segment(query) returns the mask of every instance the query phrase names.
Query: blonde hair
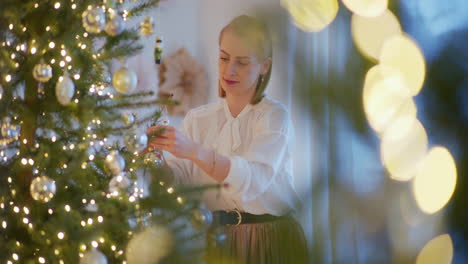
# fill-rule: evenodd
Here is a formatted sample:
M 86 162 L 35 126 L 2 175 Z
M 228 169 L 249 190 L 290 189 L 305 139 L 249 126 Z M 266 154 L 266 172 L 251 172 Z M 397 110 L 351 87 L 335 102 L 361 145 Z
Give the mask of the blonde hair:
M 220 31 L 219 40 L 219 44 L 221 44 L 223 33 L 228 29 L 230 30 L 246 42 L 254 51 L 257 58 L 263 60 L 270 58 L 272 60 L 272 44 L 270 35 L 266 26 L 258 19 L 245 15 L 236 17 Z M 259 76 L 254 94 L 251 100 L 250 104 L 256 104 L 260 102 L 264 96 L 264 92 L 270 79 L 272 66 L 271 62 L 267 73 Z M 225 98 L 226 94 L 219 82 L 218 84 L 219 97 Z

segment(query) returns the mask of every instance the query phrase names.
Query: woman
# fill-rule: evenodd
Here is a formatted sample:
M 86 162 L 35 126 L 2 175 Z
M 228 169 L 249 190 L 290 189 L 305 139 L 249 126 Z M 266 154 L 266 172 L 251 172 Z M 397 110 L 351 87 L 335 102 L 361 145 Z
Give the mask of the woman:
M 227 235 L 227 245 L 223 248 L 211 250 L 210 254 L 212 263 L 226 263 L 233 260 L 237 263 L 305 263 L 307 258 L 306 243 L 300 225 L 287 214 L 296 208 L 298 199 L 294 189 L 292 175 L 291 144 L 292 129 L 287 110 L 279 103 L 263 96 L 270 77 L 272 65 L 272 53 L 271 40 L 266 27 L 256 19 L 246 16 L 235 17 L 221 32 L 219 39 L 219 94 L 224 100 L 191 110 L 184 119 L 181 132 L 168 125 L 162 136 L 150 140 L 149 146 L 171 152 L 175 157 L 167 160 L 169 166 L 183 184 L 201 184 L 224 183 L 227 187 L 220 191 L 208 191 L 203 194 L 203 201 L 213 213 L 216 222 L 224 228 Z M 155 126 L 148 129 L 148 134 L 158 130 L 162 126 Z

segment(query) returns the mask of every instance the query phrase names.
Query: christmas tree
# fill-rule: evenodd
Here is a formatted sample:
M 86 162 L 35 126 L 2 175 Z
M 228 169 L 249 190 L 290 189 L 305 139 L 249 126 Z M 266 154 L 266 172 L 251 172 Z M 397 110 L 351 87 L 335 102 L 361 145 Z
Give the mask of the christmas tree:
M 159 0 L 149 0 L 141 2 L 103 0 L 30 1 L 2 0 L 0 11 L 0 114 L 1 126 L 0 149 L 0 263 L 157 263 L 196 262 L 203 248 L 196 241 L 211 221 L 211 213 L 201 207 L 195 198 L 205 187 L 194 189 L 173 188 L 169 173 L 160 165 L 161 158 L 157 153 L 139 154 L 146 145 L 148 136 L 136 128 L 160 117 L 156 105 L 172 102 L 157 100 L 151 92 L 133 92 L 137 84 L 136 74 L 126 67 L 124 59 L 136 54 L 143 48 L 138 42 L 141 34 L 151 36 L 153 23 L 148 17 L 132 29 L 126 25 L 127 21 L 158 5 Z M 146 116 L 135 116 L 122 110 L 152 108 L 152 112 Z M 150 190 L 145 190 L 138 180 L 142 174 L 151 175 Z M 117 64 L 121 68 L 111 73 L 111 66 Z

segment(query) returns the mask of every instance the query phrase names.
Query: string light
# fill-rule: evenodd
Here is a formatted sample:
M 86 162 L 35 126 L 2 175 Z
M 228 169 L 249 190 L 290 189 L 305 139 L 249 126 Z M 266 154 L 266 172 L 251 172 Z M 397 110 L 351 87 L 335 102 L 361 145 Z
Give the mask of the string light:
M 76 4 L 72 4 L 71 8 L 74 9 L 76 9 Z
M 61 5 L 60 2 L 56 2 L 54 5 L 55 10 L 56 9 L 59 9 Z
M 63 239 L 65 235 L 64 234 L 63 232 L 59 232 L 57 235 L 57 236 L 61 241 Z
M 46 29 L 47 32 L 50 31 L 50 26 L 47 26 Z
M 13 24 L 10 24 L 9 27 L 10 30 L 14 29 L 13 28 Z
M 10 82 L 12 78 L 10 74 L 9 74 L 5 76 L 5 80 L 6 82 Z
M 49 46 L 52 50 L 55 46 L 55 43 L 54 42 L 50 42 L 49 45 Z

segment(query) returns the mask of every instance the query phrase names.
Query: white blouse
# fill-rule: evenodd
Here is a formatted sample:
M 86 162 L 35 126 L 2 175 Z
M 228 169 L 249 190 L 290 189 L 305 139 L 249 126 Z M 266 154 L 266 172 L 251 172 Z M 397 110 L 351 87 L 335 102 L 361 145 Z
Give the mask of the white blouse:
M 229 158 L 231 163 L 229 174 L 224 181 L 229 186 L 220 190 L 208 190 L 203 193 L 202 200 L 209 210 L 221 210 L 236 209 L 254 214 L 264 214 L 283 215 L 297 208 L 299 200 L 294 187 L 292 171 L 292 155 L 291 151 L 293 130 L 288 112 L 281 103 L 264 97 L 261 102 L 255 105 L 248 104 L 236 118 L 232 116 L 226 101 L 222 100 L 193 109 L 187 114 L 182 124 L 181 132 L 194 141 Z M 182 184 L 212 184 L 216 182 L 194 163 L 186 159 L 178 159 L 171 155 L 166 159 L 169 166 Z

